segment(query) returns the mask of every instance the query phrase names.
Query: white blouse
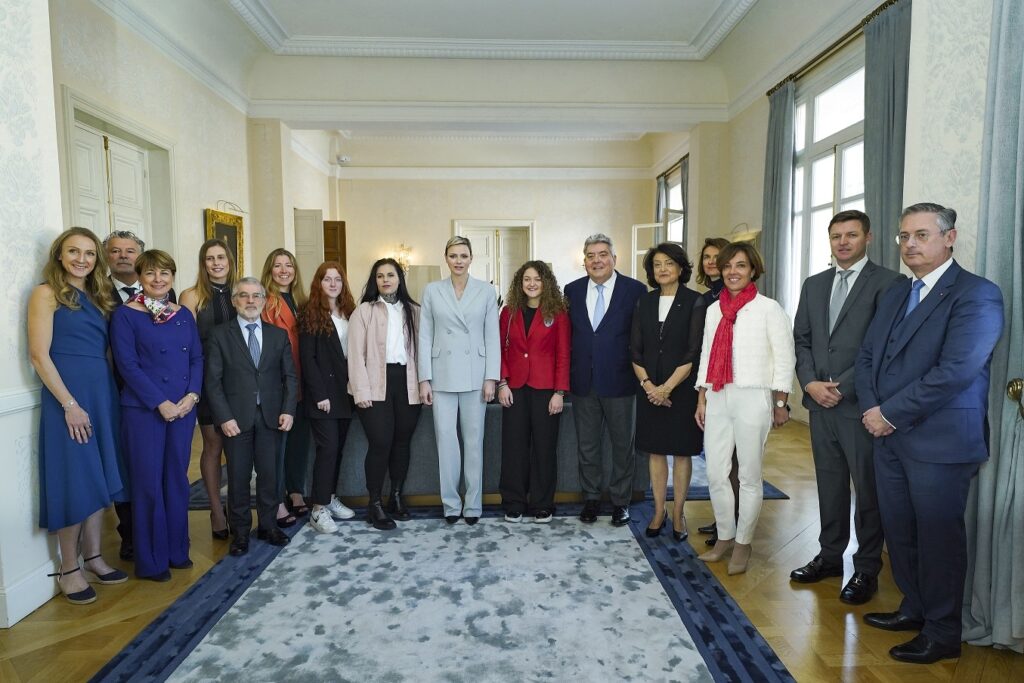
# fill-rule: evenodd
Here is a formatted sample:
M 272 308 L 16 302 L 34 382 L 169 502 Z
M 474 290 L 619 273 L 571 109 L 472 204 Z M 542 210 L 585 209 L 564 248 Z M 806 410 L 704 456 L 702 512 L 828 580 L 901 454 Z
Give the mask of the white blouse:
M 386 364 L 400 364 L 404 365 L 408 362 L 405 346 L 405 332 L 404 309 L 401 301 L 397 301 L 393 304 L 386 302 L 382 298 L 378 300 L 384 304 L 387 314 Z
M 348 356 L 348 329 L 349 321 L 343 317 L 336 317 L 332 312 L 331 317 L 336 329 L 340 340 L 343 353 L 347 359 Z

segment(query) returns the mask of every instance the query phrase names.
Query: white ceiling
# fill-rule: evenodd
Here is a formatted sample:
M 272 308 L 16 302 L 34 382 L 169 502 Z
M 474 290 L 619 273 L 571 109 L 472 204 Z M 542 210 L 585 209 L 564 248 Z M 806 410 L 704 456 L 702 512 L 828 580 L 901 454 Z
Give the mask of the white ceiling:
M 281 55 L 533 59 L 702 60 L 708 56 L 757 0 L 227 0 L 232 7 L 270 51 Z

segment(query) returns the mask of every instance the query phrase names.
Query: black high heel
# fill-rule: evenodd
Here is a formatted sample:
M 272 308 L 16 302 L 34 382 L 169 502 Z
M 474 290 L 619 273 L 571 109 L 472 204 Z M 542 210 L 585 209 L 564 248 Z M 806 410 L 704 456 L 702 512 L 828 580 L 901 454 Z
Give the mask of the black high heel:
M 658 527 L 654 528 L 648 526 L 645 530 L 645 536 L 649 538 L 654 538 L 660 535 L 662 531 L 666 525 L 667 519 L 667 512 L 663 511 L 663 515 L 662 522 Z
M 680 532 L 675 529 L 674 524 L 673 527 L 672 534 L 676 542 L 682 542 L 688 539 L 688 529 L 686 523 L 685 515 L 682 516 L 682 521 L 684 525 L 684 530 Z
M 73 604 L 80 605 L 89 604 L 97 600 L 97 595 L 94 589 L 90 585 L 86 589 L 73 593 L 67 593 L 61 586 L 61 591 L 69 602 Z M 80 571 L 81 567 L 77 567 L 66 572 L 59 571 L 55 573 L 48 574 L 47 576 L 58 578 L 58 584 L 60 587 L 59 579 L 76 572 Z
M 217 530 L 213 529 L 211 524 L 211 534 L 214 540 L 227 540 L 229 537 L 229 526 L 227 526 L 221 530 Z M 227 510 L 226 505 L 223 505 L 223 508 L 225 520 L 227 519 Z M 211 522 L 212 520 L 212 512 L 211 514 Z

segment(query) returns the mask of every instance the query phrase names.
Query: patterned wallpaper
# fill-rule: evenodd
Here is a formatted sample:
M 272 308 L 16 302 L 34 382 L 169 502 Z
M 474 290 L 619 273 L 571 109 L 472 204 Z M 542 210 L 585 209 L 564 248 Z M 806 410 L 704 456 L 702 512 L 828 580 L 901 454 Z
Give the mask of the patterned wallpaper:
M 934 201 L 957 209 L 959 227 L 955 255 L 958 261 L 970 270 L 974 269 L 979 205 L 982 141 L 986 95 L 988 55 L 992 6 L 991 0 L 914 0 L 911 48 L 910 81 L 904 196 L 904 205 L 920 201 Z

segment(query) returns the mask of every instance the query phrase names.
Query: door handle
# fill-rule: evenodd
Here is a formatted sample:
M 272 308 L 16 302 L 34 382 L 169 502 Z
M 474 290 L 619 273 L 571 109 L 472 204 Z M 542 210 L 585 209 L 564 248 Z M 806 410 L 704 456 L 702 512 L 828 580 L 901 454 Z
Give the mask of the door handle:
M 1006 391 L 1008 398 L 1018 403 L 1018 410 L 1022 418 L 1024 418 L 1024 401 L 1022 401 L 1022 397 L 1024 397 L 1024 379 L 1020 378 L 1016 378 L 1007 383 Z

